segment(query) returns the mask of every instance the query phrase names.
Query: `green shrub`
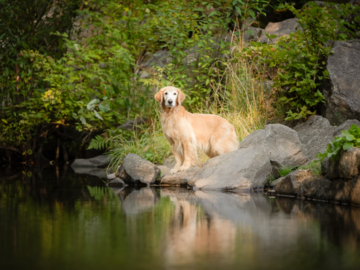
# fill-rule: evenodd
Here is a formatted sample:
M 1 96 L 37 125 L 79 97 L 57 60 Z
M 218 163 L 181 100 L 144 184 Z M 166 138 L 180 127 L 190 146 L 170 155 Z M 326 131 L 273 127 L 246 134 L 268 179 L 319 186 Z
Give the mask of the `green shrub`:
M 357 8 L 353 5 L 347 4 L 338 5 L 325 3 L 325 7 L 320 7 L 316 2 L 310 2 L 300 10 L 296 10 L 293 6 L 286 4 L 282 7 L 290 10 L 296 15 L 300 26 L 298 30 L 288 36 L 281 37 L 275 44 L 270 45 L 253 42 L 251 47 L 245 49 L 245 54 L 255 59 L 260 59 L 271 68 L 277 67 L 277 75 L 274 80 L 273 88 L 277 90 L 275 95 L 280 103 L 285 104 L 287 111 L 287 120 L 306 118 L 308 115 L 315 114 L 319 104 L 324 103 L 324 97 L 320 90 L 321 81 L 328 76 L 328 72 L 325 68 L 325 61 L 330 53 L 333 42 L 337 40 L 344 40 L 357 36 L 353 30 L 355 26 L 343 19 L 353 12 Z M 277 36 L 267 36 L 272 39 Z
M 349 130 L 343 130 L 342 133 L 343 137 L 335 137 L 334 141 L 333 142 L 328 144 L 327 147 L 326 151 L 323 152 L 325 153 L 320 153 L 316 156 L 322 161 L 327 157 L 332 158 L 335 162 L 339 157 L 341 152 L 343 151 L 347 151 L 348 149 L 353 147 L 358 148 L 360 145 L 360 129 L 357 125 L 353 124 Z

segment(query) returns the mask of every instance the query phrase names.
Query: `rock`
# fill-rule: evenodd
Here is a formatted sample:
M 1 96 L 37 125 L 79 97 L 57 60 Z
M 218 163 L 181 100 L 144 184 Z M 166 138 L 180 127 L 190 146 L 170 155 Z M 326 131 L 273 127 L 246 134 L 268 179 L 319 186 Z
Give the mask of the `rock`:
M 321 178 L 314 178 L 310 176 L 303 180 L 300 184 L 298 193 L 298 197 L 311 198 L 317 199 L 320 200 L 330 200 L 330 201 L 335 199 L 335 188 L 333 182 L 327 179 Z
M 239 147 L 240 149 L 253 147 L 256 148 L 261 148 L 265 154 L 269 156 L 269 158 L 272 162 L 277 164 L 282 167 L 289 166 L 298 166 L 303 164 L 307 162 L 307 157 L 306 150 L 305 146 L 301 143 L 299 139 L 296 131 L 286 126 L 279 124 L 271 124 L 266 126 L 264 130 L 258 130 L 249 135 L 240 143 Z
M 102 168 L 108 166 L 110 162 L 109 156 L 107 155 L 100 155 L 98 156 L 93 158 L 85 159 L 75 159 L 73 163 L 71 165 L 72 168 L 83 167 L 97 167 Z
M 171 63 L 172 61 L 171 54 L 170 56 L 169 51 L 164 50 L 160 50 L 154 53 L 147 53 L 147 58 L 145 62 L 141 64 L 141 68 L 148 71 L 157 66 L 162 68 Z
M 275 190 L 276 194 L 287 195 L 296 196 L 298 192 L 298 189 L 302 181 L 303 181 L 307 178 L 314 178 L 314 176 L 311 170 L 301 170 L 301 169 L 290 173 L 290 174 L 284 177 L 280 178 L 281 179 L 279 183 L 277 185 Z
M 107 175 L 107 179 L 112 180 L 116 178 L 116 174 L 115 173 Z
M 194 176 L 192 180 L 187 183 L 196 189 L 211 190 L 221 189 L 224 190 L 233 189 L 250 190 L 250 189 L 264 186 L 268 176 L 271 172 L 272 168 L 269 158 L 261 149 L 253 148 L 244 148 L 229 153 L 220 155 L 207 161 L 199 171 Z
M 313 115 L 308 118 L 305 122 L 298 125 L 294 127 L 294 130 L 297 131 L 300 142 L 306 146 L 307 152 L 307 156 L 309 160 L 313 160 L 319 152 L 323 153 L 326 149 L 327 144 L 333 142 L 334 138 L 338 136 L 342 136 L 341 133 L 344 130 L 350 128 L 352 124 L 360 125 L 360 121 L 356 120 L 348 120 L 339 126 L 331 126 L 329 120 L 321 116 L 317 115 Z
M 335 161 L 331 158 L 327 159 L 326 171 L 324 168 L 324 174 L 325 172 L 328 179 L 339 179 L 337 178 L 346 179 L 351 179 L 355 176 L 359 174 L 360 168 L 360 148 L 351 148 L 341 153 L 339 159 Z
M 105 168 L 89 167 L 75 167 L 73 169 L 76 174 L 83 174 L 95 176 L 99 178 L 106 179 L 107 177 L 106 170 Z
M 117 129 L 131 130 L 135 130 L 139 124 L 140 125 L 146 123 L 146 121 L 149 119 L 146 117 L 141 117 L 131 120 L 128 121 L 117 127 Z
M 160 173 L 161 178 L 165 176 L 166 175 L 170 174 L 170 170 L 172 169 L 164 165 L 158 165 L 156 166 L 160 169 L 161 173 L 161 175 Z
M 350 129 L 351 125 L 355 124 L 356 125 L 359 127 L 360 127 L 360 121 L 355 119 L 349 119 L 351 120 L 347 120 L 343 123 L 337 127 L 336 128 L 334 132 L 333 131 L 333 135 L 334 137 L 341 136 L 341 137 L 344 136 L 340 133 L 344 130 L 346 130 Z
M 355 204 L 360 205 L 360 176 L 356 176 L 351 182 L 351 184 L 350 199 L 351 203 Z
M 108 187 L 124 187 L 125 185 L 125 184 L 122 180 L 118 178 L 115 178 L 108 183 L 107 184 Z
M 164 163 L 162 164 L 172 169 L 173 168 L 174 168 L 176 162 L 174 156 L 172 155 L 166 158 L 162 161 Z
M 280 124 L 270 124 L 265 127 L 265 131 L 266 135 L 265 139 L 266 147 L 266 153 L 268 153 L 271 161 L 274 161 L 278 163 L 282 166 L 297 166 L 305 164 L 308 160 L 306 156 L 306 150 L 305 146 L 301 143 L 299 139 L 296 131 L 290 128 Z
M 328 58 L 326 67 L 329 72 L 329 80 L 324 85 L 324 95 L 326 100 L 325 117 L 333 124 L 339 124 L 348 119 L 360 119 L 360 87 L 359 89 L 360 81 L 360 39 L 355 40 L 345 41 L 335 41 L 333 48 L 333 53 Z
M 119 175 L 122 180 L 126 183 L 130 180 L 130 184 L 139 184 L 139 182 L 143 183 L 148 185 L 154 183 L 160 174 L 160 169 L 149 161 L 143 159 L 137 155 L 130 153 L 124 159 L 122 164 L 119 169 Z
M 299 124 L 293 128 L 297 131 L 300 142 L 306 146 L 307 150 L 307 156 L 309 160 L 315 159 L 317 154 L 326 150 L 327 144 L 333 141 L 334 137 L 333 133 L 336 131 L 336 127 L 330 125 L 329 120 L 321 116 L 317 115 L 314 115 L 308 118 L 306 122 Z
M 254 41 L 258 41 L 264 30 L 260 28 L 252 27 L 248 27 L 244 34 L 244 40 L 245 42 Z
M 259 40 L 262 43 L 267 43 L 272 44 L 276 42 L 281 36 L 288 35 L 299 30 L 300 25 L 299 27 L 298 19 L 294 18 L 290 19 L 288 19 L 281 22 L 273 23 L 270 22 L 266 27 L 263 32 Z M 278 36 L 270 41 L 269 39 L 265 34 L 274 35 Z
M 186 185 L 189 181 L 193 179 L 194 175 L 201 169 L 198 167 L 192 167 L 187 170 L 173 174 L 168 173 L 161 178 L 160 183 L 162 185 L 175 185 L 173 186 L 182 185 Z M 168 170 L 170 171 L 169 167 Z
M 261 129 L 253 132 L 247 136 L 241 141 L 239 145 L 239 149 L 246 148 L 250 148 L 257 147 L 262 148 L 265 143 L 265 139 L 266 135 L 265 130 Z
M 110 163 L 110 157 L 107 155 L 102 155 L 89 159 L 89 161 L 97 166 L 97 167 L 102 168 L 107 167 Z

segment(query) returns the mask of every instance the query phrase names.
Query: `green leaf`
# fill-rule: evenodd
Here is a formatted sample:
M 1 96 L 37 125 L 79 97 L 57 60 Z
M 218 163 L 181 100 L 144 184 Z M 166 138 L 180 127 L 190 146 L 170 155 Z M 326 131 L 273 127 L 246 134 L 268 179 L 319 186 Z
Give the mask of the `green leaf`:
M 351 142 L 346 142 L 343 146 L 343 150 L 346 151 L 350 148 L 354 146 L 355 145 Z
M 99 105 L 99 109 L 103 112 L 108 112 L 110 110 L 110 106 L 109 103 L 102 103 Z
M 103 119 L 100 115 L 95 109 L 94 112 L 95 116 L 101 120 L 103 120 Z
M 100 100 L 98 99 L 94 99 L 90 101 L 87 105 L 87 109 L 90 110 L 94 110 L 96 106 L 96 104 L 100 102 Z
M 86 119 L 82 116 L 81 115 L 80 120 L 84 125 L 86 125 Z

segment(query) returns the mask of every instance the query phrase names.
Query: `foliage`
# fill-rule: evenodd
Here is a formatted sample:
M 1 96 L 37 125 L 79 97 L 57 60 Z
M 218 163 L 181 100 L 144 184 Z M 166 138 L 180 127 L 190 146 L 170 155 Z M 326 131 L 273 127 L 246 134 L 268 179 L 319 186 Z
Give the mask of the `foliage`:
M 50 33 L 58 31 L 63 32 L 71 32 L 76 11 L 79 7 L 82 1 L 78 0 L 60 1 L 35 0 L 25 1 L 18 1 L 0 0 L 0 44 L 1 48 L 0 57 L 0 96 L 1 104 L 0 117 L 2 120 L 0 123 L 0 140 L 4 145 L 17 146 L 22 145 L 23 151 L 27 148 L 31 148 L 34 143 L 32 140 L 37 131 L 35 126 L 39 123 L 49 123 L 50 121 L 42 111 L 41 95 L 44 93 L 46 85 L 42 80 L 38 80 L 34 74 L 34 70 L 31 63 L 31 59 L 24 58 L 21 53 L 22 50 L 36 50 L 49 57 L 58 58 L 64 53 L 63 41 L 60 36 L 54 36 Z
M 333 142 L 328 144 L 327 147 L 326 151 L 323 153 L 319 153 L 317 156 L 322 162 L 326 157 L 331 158 L 335 161 L 339 159 L 340 154 L 342 151 L 346 151 L 350 148 L 354 147 L 356 148 L 360 147 L 360 127 L 354 124 L 349 130 L 343 130 L 342 133 L 343 137 L 335 137 L 334 141 Z
M 289 167 L 283 167 L 279 169 L 280 178 L 281 177 L 283 177 L 289 174 L 296 169 L 298 168 L 295 166 L 291 166 Z
M 325 62 L 327 57 L 331 52 L 332 43 L 336 40 L 344 40 L 354 35 L 354 25 L 347 22 L 343 18 L 348 16 L 356 8 L 349 4 L 334 5 L 326 3 L 326 7 L 321 7 L 316 3 L 310 2 L 300 10 L 296 10 L 293 6 L 287 4 L 283 6 L 293 12 L 297 16 L 300 29 L 288 36 L 281 37 L 275 44 L 269 44 L 253 43 L 253 46 L 245 50 L 245 54 L 254 58 L 259 59 L 268 64 L 270 68 L 277 68 L 277 75 L 274 81 L 274 87 L 277 91 L 278 100 L 287 106 L 288 111 L 286 120 L 306 118 L 309 114 L 316 114 L 317 106 L 324 102 L 324 97 L 320 91 L 321 81 L 328 76 L 328 72 L 325 68 Z M 268 36 L 271 40 L 277 36 Z
M 314 175 L 316 176 L 320 176 L 321 174 L 321 164 L 320 160 L 316 159 L 315 159 L 308 164 L 300 166 L 299 169 L 306 170 L 311 170 Z

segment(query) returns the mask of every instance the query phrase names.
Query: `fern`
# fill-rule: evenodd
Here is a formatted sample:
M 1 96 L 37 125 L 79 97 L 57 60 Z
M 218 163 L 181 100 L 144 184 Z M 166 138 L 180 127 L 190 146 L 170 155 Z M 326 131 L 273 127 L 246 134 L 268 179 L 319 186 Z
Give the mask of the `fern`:
M 89 145 L 87 149 L 88 150 L 93 149 L 98 150 L 102 150 L 100 149 L 106 148 L 107 141 L 101 136 L 99 135 L 96 136 L 91 140 Z

